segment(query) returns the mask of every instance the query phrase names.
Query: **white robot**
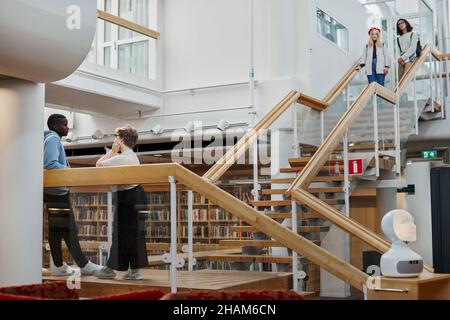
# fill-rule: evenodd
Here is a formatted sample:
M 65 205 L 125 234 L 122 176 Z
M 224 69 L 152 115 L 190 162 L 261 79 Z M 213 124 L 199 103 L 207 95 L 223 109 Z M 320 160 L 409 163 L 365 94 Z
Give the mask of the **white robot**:
M 417 239 L 416 228 L 413 217 L 408 211 L 397 209 L 389 212 L 382 218 L 382 229 L 384 233 L 390 240 L 392 244 L 390 250 L 381 256 L 381 272 L 384 276 L 391 277 L 417 277 L 423 270 L 423 258 L 412 250 L 408 245 L 409 242 L 415 242 Z

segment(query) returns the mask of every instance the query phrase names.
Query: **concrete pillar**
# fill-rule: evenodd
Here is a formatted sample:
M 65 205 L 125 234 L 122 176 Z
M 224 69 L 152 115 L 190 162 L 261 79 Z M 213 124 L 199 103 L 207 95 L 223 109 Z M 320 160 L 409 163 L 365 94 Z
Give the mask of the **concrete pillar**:
M 45 88 L 43 84 L 36 84 L 22 80 L 4 79 L 0 81 L 0 225 L 0 287 L 25 284 L 38 283 L 42 281 L 42 258 L 43 208 L 42 190 L 43 180 L 43 117 L 45 98 Z

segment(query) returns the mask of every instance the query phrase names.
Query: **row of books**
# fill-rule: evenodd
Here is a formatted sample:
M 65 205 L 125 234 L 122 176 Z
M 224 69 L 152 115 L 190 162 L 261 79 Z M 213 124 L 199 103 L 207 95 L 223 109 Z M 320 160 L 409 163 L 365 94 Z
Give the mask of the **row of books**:
M 107 226 L 105 225 L 79 225 L 78 228 L 78 233 L 80 237 L 85 236 L 107 236 Z
M 224 210 L 220 208 L 215 208 L 210 210 L 210 220 L 237 220 L 235 221 L 239 220 Z
M 193 203 L 196 204 L 208 204 L 208 199 L 203 196 L 199 194 L 195 193 L 193 193 Z M 186 192 L 182 192 L 180 198 L 180 203 L 185 204 L 189 203 L 188 202 L 188 196 Z
M 231 238 L 238 237 L 238 234 L 235 232 L 231 232 L 229 226 L 215 226 L 211 227 L 210 237 L 215 238 Z
M 108 195 L 105 193 L 101 193 L 97 194 L 74 194 L 72 197 L 73 205 L 76 206 L 88 206 L 107 205 L 108 203 Z
M 107 209 L 98 209 L 100 210 L 89 208 L 74 208 L 74 214 L 76 221 L 89 220 L 102 221 L 106 221 L 108 217 L 108 213 Z
M 209 230 L 208 226 L 194 226 L 193 229 L 193 236 L 196 237 L 201 237 L 205 238 L 209 237 Z M 187 226 L 182 226 L 184 227 L 180 228 L 180 236 L 184 238 L 187 238 L 188 236 L 188 230 Z
M 149 204 L 170 204 L 170 194 L 166 192 L 165 193 L 161 192 L 152 192 L 154 193 L 149 193 Z
M 162 209 L 160 210 L 151 210 L 148 216 L 151 222 L 152 221 L 168 221 L 170 216 L 170 211 L 167 209 Z
M 150 226 L 146 228 L 146 233 L 147 237 L 170 237 L 170 227 L 165 225 L 163 226 Z
M 208 210 L 206 209 L 193 209 L 193 220 L 196 221 L 207 221 L 208 219 Z M 183 209 L 181 213 L 181 217 L 182 221 L 188 221 L 188 211 L 187 209 Z

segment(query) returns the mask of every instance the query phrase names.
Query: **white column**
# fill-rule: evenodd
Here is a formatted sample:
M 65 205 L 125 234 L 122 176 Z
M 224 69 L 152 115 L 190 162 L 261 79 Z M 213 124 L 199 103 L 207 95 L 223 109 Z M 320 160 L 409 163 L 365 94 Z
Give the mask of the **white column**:
M 21 80 L 0 80 L 0 223 L 0 286 L 8 286 L 38 283 L 42 281 L 42 248 L 43 218 L 43 120 L 45 97 L 45 86 Z

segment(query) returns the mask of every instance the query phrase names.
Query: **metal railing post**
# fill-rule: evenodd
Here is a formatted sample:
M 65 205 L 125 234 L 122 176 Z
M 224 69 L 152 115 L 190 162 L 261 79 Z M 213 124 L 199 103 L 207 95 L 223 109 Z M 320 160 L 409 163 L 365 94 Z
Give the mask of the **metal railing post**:
M 413 84 L 413 93 L 414 105 L 415 115 L 415 119 L 414 124 L 415 122 L 415 127 L 416 135 L 419 135 L 419 114 L 417 96 L 417 74 L 414 75 Z
M 110 250 L 112 243 L 113 223 L 113 215 L 112 192 L 108 192 L 107 197 L 107 239 L 108 251 Z
M 374 139 L 374 146 L 375 156 L 376 172 L 376 176 L 379 177 L 380 175 L 380 171 L 379 150 L 379 141 L 378 120 L 378 111 L 377 113 L 378 107 L 378 102 L 377 95 L 373 95 L 373 111 Z
M 433 66 L 434 66 L 432 54 L 430 50 L 429 56 L 429 60 L 430 78 L 430 92 L 431 102 L 432 112 L 434 112 L 434 97 L 433 80 L 433 74 L 434 70 Z
M 350 214 L 350 199 L 349 201 L 350 193 L 349 171 L 349 162 L 348 141 L 348 131 L 347 129 L 345 136 L 344 134 L 343 142 L 344 164 L 344 185 L 343 190 L 345 194 L 345 213 L 348 217 Z M 347 111 L 350 107 L 349 94 L 349 87 L 348 85 L 346 90 L 347 104 Z
M 195 263 L 193 255 L 193 191 L 189 189 L 188 194 L 188 249 L 187 247 L 188 255 L 188 271 L 191 272 L 193 271 L 193 267 Z
M 293 290 L 299 291 L 299 279 L 300 281 L 298 266 L 298 253 L 294 251 L 292 251 L 292 259 L 293 281 Z M 296 233 L 298 233 L 298 218 L 297 205 L 296 201 L 292 201 L 291 206 L 292 204 L 292 231 Z
M 170 217 L 171 233 L 170 238 L 171 236 L 170 251 L 170 273 L 171 293 L 177 293 L 177 232 L 177 193 L 175 179 L 173 176 L 169 176 L 170 190 Z
M 325 139 L 325 127 L 324 120 L 325 122 L 324 115 L 324 111 L 321 111 L 320 114 L 320 123 L 321 129 L 320 127 L 321 131 L 321 142 L 323 145 L 323 143 Z

